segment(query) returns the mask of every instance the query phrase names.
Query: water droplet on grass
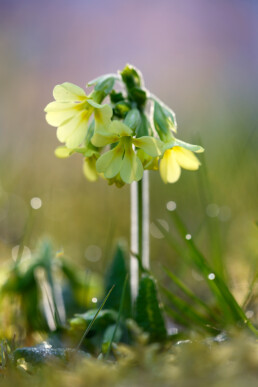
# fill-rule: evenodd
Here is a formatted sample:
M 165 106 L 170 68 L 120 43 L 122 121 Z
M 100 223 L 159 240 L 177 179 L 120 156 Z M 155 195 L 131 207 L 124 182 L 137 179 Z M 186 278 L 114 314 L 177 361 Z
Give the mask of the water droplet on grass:
M 215 278 L 215 274 L 214 273 L 210 273 L 208 276 L 209 281 L 210 280 L 214 280 Z
M 187 240 L 191 240 L 192 237 L 191 234 L 186 234 L 185 239 Z

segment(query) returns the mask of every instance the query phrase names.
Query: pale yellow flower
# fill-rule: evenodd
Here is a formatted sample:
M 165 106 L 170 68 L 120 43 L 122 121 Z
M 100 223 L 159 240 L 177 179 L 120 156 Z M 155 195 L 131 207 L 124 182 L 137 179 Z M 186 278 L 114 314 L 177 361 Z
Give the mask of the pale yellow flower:
M 108 104 L 101 105 L 94 101 L 94 91 L 92 96 L 87 96 L 83 89 L 71 83 L 66 82 L 62 84 L 54 87 L 53 94 L 55 100 L 47 105 L 45 109 L 47 122 L 51 125 L 57 127 L 57 137 L 59 141 L 65 143 L 68 148 L 75 148 L 82 144 L 87 136 L 88 128 L 88 123 L 91 116 L 94 112 L 95 126 L 98 130 L 102 130 L 111 123 L 112 109 Z
M 133 181 L 138 181 L 142 179 L 143 173 L 143 165 L 133 148 L 135 147 L 141 149 L 150 156 L 153 157 L 161 156 L 163 152 L 164 148 L 163 142 L 150 136 L 144 136 L 137 138 L 133 137 L 133 133 L 132 129 L 120 121 L 114 120 L 105 132 L 96 131 L 91 139 L 92 144 L 98 147 L 102 147 L 111 144 L 116 144 L 113 148 L 100 156 L 96 163 L 96 168 L 99 173 L 103 173 L 107 179 L 113 179 L 119 172 L 122 181 L 129 184 Z
M 181 174 L 181 168 L 188 170 L 197 170 L 201 164 L 200 162 L 193 152 L 181 146 L 174 146 L 170 149 L 167 149 L 164 154 L 160 162 L 160 173 L 162 180 L 166 183 L 175 183 L 179 178 Z M 200 149 L 195 152 L 201 152 L 203 151 L 201 147 L 199 147 Z

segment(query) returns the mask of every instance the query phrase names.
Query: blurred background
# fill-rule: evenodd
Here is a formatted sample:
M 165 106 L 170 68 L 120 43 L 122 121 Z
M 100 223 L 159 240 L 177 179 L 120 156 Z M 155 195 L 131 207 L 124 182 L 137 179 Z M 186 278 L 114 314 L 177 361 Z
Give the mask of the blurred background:
M 17 248 L 24 234 L 29 213 L 33 210 L 34 222 L 30 235 L 27 239 L 25 253 L 30 254 L 41 236 L 50 236 L 57 250 L 62 251 L 84 268 L 88 267 L 101 273 L 110 257 L 111 247 L 119 237 L 129 242 L 129 186 L 121 189 L 108 186 L 105 181 L 90 183 L 82 175 L 82 159 L 76 156 L 66 160 L 55 159 L 54 150 L 58 144 L 55 128 L 48 126 L 45 121 L 43 109 L 52 99 L 53 86 L 64 81 L 72 82 L 84 87 L 88 81 L 102 74 L 122 70 L 126 63 L 131 63 L 140 69 L 144 75 L 146 87 L 157 95 L 175 111 L 177 116 L 179 137 L 186 141 L 203 144 L 206 153 L 200 156 L 203 167 L 197 172 L 184 171 L 178 183 L 165 186 L 157 173 L 150 173 L 151 199 L 151 259 L 153 270 L 158 272 L 160 261 L 172 267 L 180 267 L 180 262 L 162 238 L 154 223 L 158 218 L 166 229 L 172 229 L 166 209 L 167 202 L 175 202 L 189 230 L 208 258 L 213 254 L 221 254 L 239 287 L 245 286 L 257 259 L 257 229 L 255 225 L 257 198 L 257 173 L 258 27 L 258 3 L 254 0 L 219 0 L 215 2 L 204 0 L 141 0 L 44 0 L 0 0 L 0 7 L 0 251 L 1 263 L 16 258 Z

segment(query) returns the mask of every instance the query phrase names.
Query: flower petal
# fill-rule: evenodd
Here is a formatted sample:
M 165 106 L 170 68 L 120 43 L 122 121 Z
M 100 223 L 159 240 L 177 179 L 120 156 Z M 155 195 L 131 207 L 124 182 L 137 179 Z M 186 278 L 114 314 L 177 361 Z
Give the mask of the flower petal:
M 99 173 L 103 172 L 106 178 L 111 178 L 117 175 L 119 172 L 121 168 L 123 159 L 124 147 L 120 144 L 118 144 L 115 148 L 105 153 L 97 160 L 96 164 L 96 168 Z
M 55 87 L 53 91 L 53 95 L 57 102 L 58 101 L 81 101 L 86 99 L 87 97 L 83 89 L 72 83 L 66 82 L 65 83 L 55 86 Z
M 91 137 L 91 142 L 94 146 L 98 147 L 102 147 L 116 142 L 120 140 L 119 136 L 101 132 L 102 133 L 95 132 L 92 138 Z
M 171 150 L 166 150 L 160 163 L 160 173 L 161 177 L 165 184 L 166 183 L 172 183 L 176 182 L 179 178 L 181 173 L 181 169 L 177 162 L 173 149 L 169 149 Z
M 113 120 L 115 121 L 112 121 L 108 129 L 109 133 L 115 134 L 121 136 L 119 137 L 128 136 L 132 136 L 133 133 L 131 129 L 127 126 L 121 122 L 117 120 Z
M 111 118 L 113 114 L 113 110 L 112 109 L 109 105 L 105 104 L 106 105 L 100 105 L 100 108 L 96 108 L 94 109 L 95 125 L 95 132 L 108 130 L 108 128 L 111 123 Z
M 144 169 L 149 170 L 158 170 L 159 165 L 158 161 L 159 161 L 158 157 L 153 157 L 149 155 L 142 149 L 138 149 L 137 151 L 137 155 L 141 161 L 144 168 Z
M 65 122 L 67 120 L 71 118 L 75 115 L 82 109 L 84 104 L 83 103 L 65 102 L 57 102 L 56 101 L 49 103 L 44 109 L 47 114 L 46 115 L 46 121 L 52 126 L 58 126 Z
M 75 148 L 81 144 L 84 140 L 87 134 L 89 114 L 89 112 L 85 111 L 83 111 L 75 116 L 71 119 L 67 121 L 65 121 L 62 125 L 58 127 L 57 132 L 57 137 L 60 142 L 65 142 L 67 147 L 70 148 Z
M 72 149 L 70 149 L 64 146 L 60 146 L 55 149 L 55 156 L 59 158 L 68 158 L 73 152 L 74 154 L 74 150 Z
M 194 153 L 189 150 L 182 148 L 184 147 L 175 146 L 172 150 L 173 154 L 174 153 L 177 163 L 183 168 L 189 170 L 197 170 L 199 167 L 201 163 L 200 162 L 194 154 Z
M 85 158 L 83 165 L 83 170 L 84 174 L 89 181 L 93 182 L 97 180 L 98 178 L 98 174 L 96 168 L 96 159 L 95 157 Z
M 127 149 L 125 153 L 120 174 L 122 180 L 126 183 L 130 184 L 134 181 L 138 181 L 142 179 L 143 173 L 143 168 L 142 164 L 140 160 L 136 155 L 133 149 L 129 150 Z
M 98 147 L 102 147 L 116 142 L 123 136 L 131 136 L 132 132 L 131 129 L 119 121 L 115 120 L 116 121 L 110 121 L 110 110 L 105 109 L 103 116 L 101 116 L 102 113 L 99 109 L 97 113 L 96 108 L 94 111 L 96 124 L 95 129 L 94 135 L 91 139 L 92 144 Z M 105 105 L 108 106 L 110 105 Z M 97 114 L 97 118 L 96 115 Z
M 144 137 L 134 138 L 133 141 L 134 145 L 139 148 L 143 149 L 146 153 L 153 157 L 156 157 L 162 155 L 164 151 L 164 147 L 163 142 L 158 139 L 148 136 L 142 136 Z

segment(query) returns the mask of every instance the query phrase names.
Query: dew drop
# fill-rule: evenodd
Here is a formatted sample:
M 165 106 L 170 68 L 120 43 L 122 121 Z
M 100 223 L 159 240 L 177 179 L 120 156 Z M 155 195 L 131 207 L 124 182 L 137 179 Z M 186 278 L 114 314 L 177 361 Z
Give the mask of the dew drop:
M 210 280 L 214 280 L 215 278 L 215 274 L 214 273 L 210 273 L 208 276 L 209 281 Z

